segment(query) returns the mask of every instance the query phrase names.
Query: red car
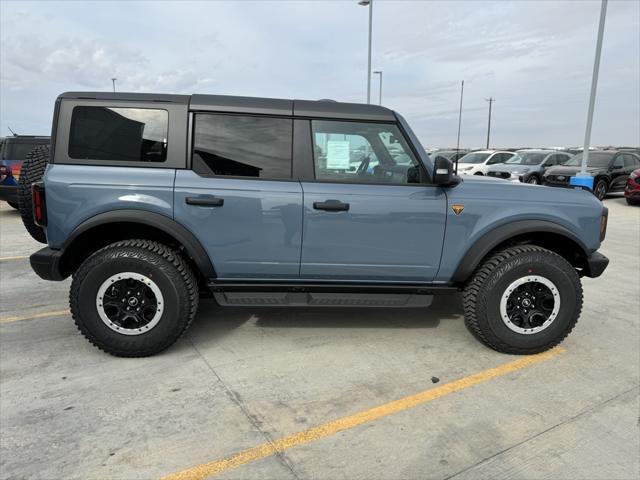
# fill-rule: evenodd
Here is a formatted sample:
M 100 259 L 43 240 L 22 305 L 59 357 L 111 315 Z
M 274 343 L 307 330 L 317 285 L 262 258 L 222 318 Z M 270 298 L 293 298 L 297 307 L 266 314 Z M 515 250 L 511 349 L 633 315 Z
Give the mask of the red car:
M 625 187 L 624 194 L 629 205 L 640 205 L 640 169 L 635 169 L 630 175 L 628 179 Z

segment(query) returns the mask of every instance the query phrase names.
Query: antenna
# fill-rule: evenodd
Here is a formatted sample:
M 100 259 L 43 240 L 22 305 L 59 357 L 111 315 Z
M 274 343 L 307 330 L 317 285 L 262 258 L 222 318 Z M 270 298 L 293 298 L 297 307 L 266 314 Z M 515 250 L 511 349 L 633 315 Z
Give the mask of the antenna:
M 14 136 L 19 136 L 10 128 L 12 127 L 8 126 L 7 127 L 9 130 L 13 135 Z

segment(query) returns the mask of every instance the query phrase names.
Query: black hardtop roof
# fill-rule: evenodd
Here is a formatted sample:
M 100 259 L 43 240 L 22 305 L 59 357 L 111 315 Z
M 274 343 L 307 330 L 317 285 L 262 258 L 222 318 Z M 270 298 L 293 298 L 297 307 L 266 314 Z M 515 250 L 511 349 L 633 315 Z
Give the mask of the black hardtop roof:
M 208 95 L 202 94 L 184 95 L 143 93 L 111 92 L 65 92 L 57 98 L 62 99 L 120 101 L 164 103 L 187 105 L 191 111 L 210 111 L 232 113 L 242 113 L 307 117 L 322 118 L 335 118 L 355 120 L 390 121 L 395 121 L 396 118 L 392 110 L 378 105 L 338 102 L 330 100 L 319 100 L 315 101 L 220 95 Z

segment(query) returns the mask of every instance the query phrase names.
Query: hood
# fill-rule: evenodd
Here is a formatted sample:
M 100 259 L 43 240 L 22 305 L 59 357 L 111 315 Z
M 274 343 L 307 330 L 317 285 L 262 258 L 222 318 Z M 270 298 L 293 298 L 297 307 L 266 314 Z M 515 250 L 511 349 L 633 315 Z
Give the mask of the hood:
M 581 166 L 556 166 L 548 169 L 545 175 L 553 174 L 554 175 L 562 175 L 571 176 L 576 174 L 581 170 Z M 603 168 L 595 167 L 588 167 L 586 172 L 592 173 L 604 170 Z
M 579 203 L 602 207 L 601 203 L 592 193 L 579 189 L 557 188 L 548 186 L 534 185 L 487 176 L 464 175 L 459 185 L 450 190 L 464 192 L 472 197 L 474 201 L 491 199 L 498 201 L 507 208 L 514 208 L 509 202 L 521 204 L 522 202 L 533 205 L 544 203 L 552 204 L 557 203 Z

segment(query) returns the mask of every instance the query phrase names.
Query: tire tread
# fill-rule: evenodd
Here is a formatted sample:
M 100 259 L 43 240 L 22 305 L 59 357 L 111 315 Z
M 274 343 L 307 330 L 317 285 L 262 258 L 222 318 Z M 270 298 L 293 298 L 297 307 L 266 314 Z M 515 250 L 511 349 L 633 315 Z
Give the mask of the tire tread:
M 47 243 L 46 235 L 44 229 L 35 224 L 33 217 L 31 185 L 41 180 L 49 161 L 50 149 L 49 145 L 41 145 L 28 153 L 22 165 L 20 176 L 18 183 L 18 207 L 24 226 L 33 239 L 41 243 Z

